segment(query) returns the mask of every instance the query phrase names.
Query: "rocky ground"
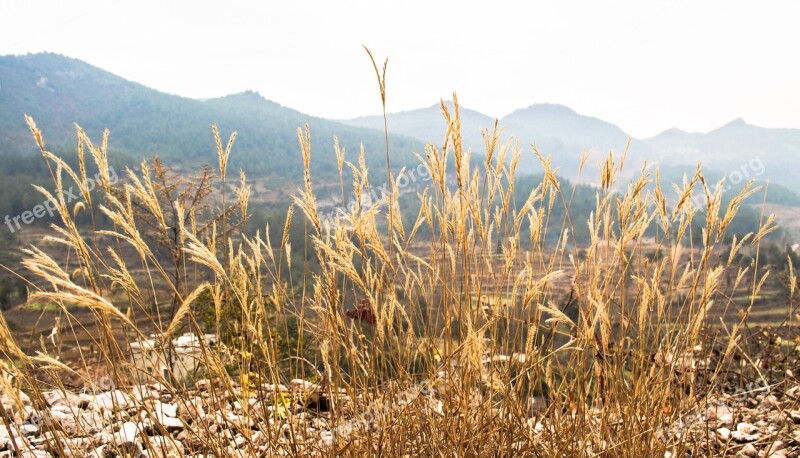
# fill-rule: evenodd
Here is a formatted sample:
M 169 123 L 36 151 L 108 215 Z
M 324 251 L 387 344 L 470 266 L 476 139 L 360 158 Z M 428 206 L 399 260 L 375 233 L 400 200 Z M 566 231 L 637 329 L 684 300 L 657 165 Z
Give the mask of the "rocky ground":
M 178 393 L 173 389 L 157 384 L 102 390 L 65 390 L 0 392 L 0 457 L 90 457 L 94 458 L 212 456 L 251 457 L 284 456 L 332 456 L 348 441 L 357 441 L 364 429 L 387 429 L 392 409 L 414 402 L 413 414 L 446 422 L 459 412 L 446 412 L 441 399 L 447 385 L 421 383 L 415 386 L 390 386 L 397 404 L 377 408 L 377 402 L 358 396 L 353 399 L 343 392 L 334 394 L 320 385 L 296 378 L 285 385 L 259 384 L 250 379 L 247 388 L 214 380 L 200 380 L 191 388 Z M 784 339 L 769 333 L 752 335 L 751 358 L 735 358 L 727 369 L 714 365 L 721 352 L 696 347 L 687 354 L 693 382 L 691 389 L 702 403 L 681 413 L 674 422 L 654 425 L 663 444 L 674 444 L 664 457 L 735 456 L 766 458 L 800 457 L 800 382 L 798 378 L 800 338 L 793 334 Z M 555 429 L 548 421 L 547 406 L 532 410 L 525 424 L 531 438 L 546 449 Z M 711 385 L 700 374 L 717 366 Z M 589 414 L 589 425 L 601 422 L 597 409 Z
M 92 394 L 78 394 L 55 390 L 41 393 L 46 405 L 35 408 L 37 403 L 24 393 L 18 393 L 23 405 L 13 401 L 10 396 L 3 395 L 3 403 L 8 413 L 14 417 L 14 425 L 0 429 L 0 458 L 20 455 L 26 457 L 144 457 L 215 456 L 211 450 L 224 450 L 226 456 L 271 456 L 280 450 L 269 450 L 268 443 L 278 444 L 301 443 L 322 453 L 332 442 L 333 436 L 324 417 L 306 412 L 293 412 L 292 422 L 286 421 L 288 409 L 300 408 L 292 400 L 301 398 L 318 390 L 319 386 L 296 379 L 288 387 L 265 385 L 245 396 L 239 388 L 212 387 L 210 381 L 202 380 L 180 400 L 174 399 L 170 391 L 159 385 L 138 386 L 131 390 L 113 390 Z M 268 419 L 268 424 L 257 424 L 255 419 Z M 239 403 L 241 399 L 249 399 L 247 407 Z
M 328 423 L 330 405 L 320 397 L 321 387 L 303 380 L 294 380 L 287 386 L 263 385 L 244 394 L 240 388 L 215 386 L 209 380 L 204 380 L 180 399 L 174 399 L 170 391 L 159 385 L 138 386 L 133 389 L 79 394 L 54 390 L 42 393 L 36 400 L 20 392 L 16 403 L 8 393 L 2 396 L 3 407 L 14 422 L 0 428 L 0 457 L 143 457 L 216 456 L 216 451 L 224 451 L 225 456 L 272 456 L 293 454 L 291 444 L 299 444 L 304 455 L 330 455 L 336 434 L 342 434 L 342 429 L 332 429 Z M 696 444 L 692 456 L 800 457 L 800 411 L 798 407 L 800 384 L 779 389 L 758 389 L 711 396 L 707 406 L 688 412 L 662 432 L 663 437 Z M 528 424 L 536 432 L 545 428 L 535 417 Z M 434 396 L 428 399 L 432 410 L 436 408 Z M 239 402 L 248 398 L 246 407 Z
M 693 456 L 736 456 L 782 458 L 800 456 L 800 405 L 797 400 L 800 395 L 800 385 L 795 385 L 785 390 L 761 390 L 757 389 L 733 394 L 712 395 L 707 406 L 688 413 L 669 428 L 668 434 L 697 445 Z

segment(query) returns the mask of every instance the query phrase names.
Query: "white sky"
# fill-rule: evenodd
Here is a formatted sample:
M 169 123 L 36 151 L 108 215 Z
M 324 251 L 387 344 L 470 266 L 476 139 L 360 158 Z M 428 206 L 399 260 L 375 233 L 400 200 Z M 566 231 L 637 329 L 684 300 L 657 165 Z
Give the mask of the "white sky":
M 347 118 L 381 111 L 373 70 L 361 45 L 366 43 L 380 59 L 388 55 L 388 111 L 397 111 L 429 106 L 457 91 L 463 105 L 497 117 L 537 102 L 563 103 L 581 113 L 611 121 L 639 139 L 675 126 L 690 131 L 709 131 L 737 117 L 764 127 L 800 127 L 800 1 L 550 1 L 546 2 L 462 1 L 338 1 L 314 0 L 270 2 L 150 1 L 67 1 L 3 0 L 0 4 L 0 55 L 50 51 L 75 57 L 126 78 L 165 92 L 196 98 L 215 97 L 252 88 L 271 100 L 307 113 L 330 118 Z

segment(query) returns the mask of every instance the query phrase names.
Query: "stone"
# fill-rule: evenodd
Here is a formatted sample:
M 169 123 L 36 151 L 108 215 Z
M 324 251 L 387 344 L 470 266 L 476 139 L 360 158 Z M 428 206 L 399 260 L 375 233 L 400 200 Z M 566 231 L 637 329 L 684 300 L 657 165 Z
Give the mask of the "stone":
M 725 441 L 729 440 L 731 436 L 731 432 L 728 428 L 722 427 L 716 430 L 716 432 L 720 439 L 724 440 Z
M 326 447 L 332 447 L 334 442 L 334 436 L 332 432 L 328 431 L 323 431 L 320 433 L 320 437 L 322 444 Z
M 736 430 L 739 432 L 746 434 L 753 434 L 757 432 L 758 431 L 757 427 L 753 425 L 748 423 L 743 422 L 738 424 L 737 425 Z
M 718 418 L 718 423 L 723 426 L 729 426 L 733 424 L 733 417 L 731 413 L 727 413 L 720 415 Z
M 112 445 L 106 445 L 104 450 L 105 458 L 143 458 L 144 456 L 142 449 L 139 443 L 133 442 L 124 442 L 124 443 Z
M 92 443 L 96 446 L 105 445 L 111 443 L 114 439 L 114 435 L 107 431 L 100 431 L 92 436 Z
M 35 422 L 41 426 L 47 426 L 51 424 L 57 424 L 68 434 L 72 437 L 89 434 L 93 434 L 101 430 L 105 425 L 104 418 L 96 412 L 84 411 L 57 410 L 54 406 L 49 413 L 45 412 Z
M 131 422 L 124 422 L 120 428 L 114 436 L 114 440 L 117 444 L 121 444 L 129 442 L 138 442 L 140 431 L 144 428 L 140 428 L 140 426 L 135 423 Z
M 39 426 L 29 423 L 18 426 L 19 433 L 23 436 L 34 436 L 39 434 L 41 430 Z
M 51 454 L 45 450 L 35 449 L 31 450 L 22 450 L 21 454 L 21 458 L 51 458 Z
M 184 456 L 185 450 L 184 445 L 179 441 L 174 438 L 167 436 L 153 436 L 146 439 L 145 444 L 146 450 L 150 452 L 151 456 L 155 456 L 168 458 L 173 457 L 177 458 Z
M 731 409 L 726 405 L 723 404 L 719 405 L 714 405 L 708 408 L 706 414 L 709 419 L 719 419 L 722 415 L 731 415 Z
M 246 443 L 247 445 L 247 439 L 240 434 L 237 434 L 233 441 L 236 448 L 242 448 Z
M 132 388 L 132 393 L 134 398 L 138 403 L 142 403 L 144 401 L 155 399 L 160 396 L 160 392 L 153 390 L 150 386 L 146 385 L 137 385 Z
M 94 395 L 87 395 L 86 399 L 90 402 L 88 406 L 96 410 L 122 410 L 126 409 L 135 403 L 135 400 L 131 398 L 131 396 L 121 390 L 113 390 Z
M 178 407 L 176 404 L 165 403 L 160 401 L 155 404 L 154 410 L 155 408 L 156 413 L 164 416 L 175 418 L 177 417 Z
M 23 450 L 27 450 L 32 447 L 27 438 L 18 436 L 11 438 L 7 437 L 0 438 L 0 448 L 11 450 L 15 450 L 15 444 L 17 449 Z
M 285 385 L 279 384 L 273 384 L 265 383 L 261 385 L 262 389 L 268 392 L 288 392 L 289 390 Z
M 102 445 L 102 446 L 96 448 L 87 453 L 86 456 L 88 458 L 104 458 L 106 457 L 105 450 L 106 445 Z
M 298 391 L 307 392 L 317 392 L 321 391 L 321 386 L 312 382 L 301 379 L 294 379 L 289 382 L 289 386 L 290 390 L 294 392 Z
M 64 454 L 65 458 L 77 458 L 86 456 L 90 447 L 92 446 L 92 441 L 88 438 L 60 438 L 61 448 Z M 53 455 L 56 455 L 55 450 L 53 450 Z
M 162 414 L 156 418 L 156 419 L 160 425 L 164 427 L 170 433 L 183 430 L 185 427 L 184 423 L 178 418 L 167 416 Z
M 82 431 L 79 427 L 76 415 L 58 410 L 52 410 L 49 412 L 44 412 L 35 418 L 36 423 L 43 427 L 47 427 L 57 425 L 67 434 L 71 436 L 77 436 Z
M 768 395 L 764 397 L 764 398 L 761 402 L 761 406 L 767 409 L 776 409 L 780 408 L 780 404 L 777 398 L 773 395 Z
M 49 407 L 57 405 L 82 408 L 80 409 L 85 409 L 89 404 L 88 400 L 69 391 L 55 390 L 51 390 L 40 393 Z
M 28 420 L 28 419 L 32 404 L 29 396 L 20 390 L 16 390 L 13 394 L 4 392 L 0 396 L 0 401 L 5 409 L 14 419 L 17 423 L 21 423 Z
M 759 439 L 759 434 L 750 434 L 744 433 L 740 431 L 733 431 L 730 436 L 736 441 L 741 443 L 748 442 L 753 442 Z
M 180 404 L 179 404 L 177 413 L 179 418 L 184 420 L 195 419 L 205 417 L 206 413 L 204 408 L 202 399 L 196 397 Z
M 758 452 L 754 445 L 752 444 L 747 444 L 740 450 L 739 454 L 748 457 L 753 457 L 753 458 L 758 456 Z
M 776 458 L 776 453 L 781 453 L 785 455 L 784 447 L 785 447 L 784 443 L 780 440 L 777 440 L 771 444 L 767 446 L 763 452 L 764 455 L 770 458 Z

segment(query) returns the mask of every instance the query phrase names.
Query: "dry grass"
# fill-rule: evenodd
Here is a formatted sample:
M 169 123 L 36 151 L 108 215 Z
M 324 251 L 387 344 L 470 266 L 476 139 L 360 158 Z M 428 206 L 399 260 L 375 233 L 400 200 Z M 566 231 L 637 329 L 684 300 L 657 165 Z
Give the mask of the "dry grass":
M 228 230 L 230 207 L 246 216 L 249 190 L 242 173 L 240 188 L 230 197 L 225 186 L 226 168 L 234 137 L 224 147 L 216 128 L 222 209 L 221 230 L 198 234 L 202 215 L 179 221 L 177 244 L 185 255 L 177 278 L 152 249 L 133 210 L 134 201 L 168 232 L 163 201 L 156 198 L 149 171 L 131 172 L 121 194 L 109 185 L 105 138 L 99 148 L 79 129 L 80 170 L 76 171 L 45 151 L 42 136 L 31 119 L 30 127 L 53 171 L 55 194 L 39 189 L 56 203 L 61 220 L 49 239 L 68 247 L 72 255 L 64 266 L 33 246 L 24 264 L 44 287 L 33 296 L 62 306 L 69 321 L 68 303 L 90 307 L 97 323 L 71 323 L 98 330 L 95 342 L 115 386 L 131 394 L 143 378 L 154 377 L 179 399 L 197 380 L 179 380 L 172 374 L 144 374 L 126 359 L 131 343 L 145 339 L 133 317 L 149 314 L 164 296 L 177 297 L 178 309 L 169 322 L 151 314 L 165 364 L 169 361 L 170 337 L 182 331 L 201 332 L 200 299 L 206 297 L 215 314 L 215 330 L 226 337 L 226 347 L 203 348 L 204 377 L 248 407 L 248 399 L 268 384 L 285 384 L 293 378 L 314 379 L 320 386 L 313 396 L 330 401 L 322 414 L 335 437 L 329 446 L 302 439 L 307 419 L 295 405 L 307 405 L 309 393 L 294 393 L 290 402 L 274 393 L 258 398 L 273 409 L 244 409 L 242 415 L 254 425 L 244 437 L 261 428 L 263 443 L 240 448 L 241 455 L 408 456 L 662 456 L 668 450 L 679 456 L 694 444 L 665 433 L 684 411 L 702 405 L 729 359 L 739 351 L 740 324 L 724 330 L 722 340 L 709 343 L 706 328 L 710 309 L 729 306 L 721 277 L 727 269 L 735 269 L 730 292 L 750 277 L 754 296 L 766 278 L 730 264 L 737 250 L 757 242 L 774 227 L 770 217 L 760 231 L 736 241 L 728 259 L 719 260 L 725 233 L 743 198 L 755 191 L 749 186 L 723 210 L 720 186 L 708 186 L 700 169 L 675 190 L 677 205 L 671 208 L 657 177 L 644 170 L 630 184 L 616 181 L 626 156 L 610 154 L 601 161 L 601 185 L 590 221 L 591 243 L 580 257 L 571 239 L 571 220 L 564 220 L 557 248 L 544 247 L 548 217 L 554 205 L 569 205 L 549 158 L 532 147 L 545 175 L 520 208 L 514 207 L 515 168 L 525 153 L 516 142 L 502 143 L 499 126 L 484 132 L 486 161 L 476 170 L 461 143 L 459 106 L 455 96 L 453 110 L 440 106 L 448 127 L 443 145 L 429 144 L 419 158 L 431 174 L 431 184 L 419 196 L 421 208 L 413 225 L 403 226 L 396 192 L 371 205 L 359 205 L 331 226 L 321 224 L 309 170 L 312 156 L 308 126 L 297 131 L 305 167 L 305 186 L 295 200 L 308 222 L 309 246 L 293 248 L 288 242 L 289 221 L 280 242 Z M 37 393 L 71 370 L 53 354 L 26 355 L 0 320 L 0 346 L 10 364 L 2 366 L 4 392 L 15 393 L 14 386 Z M 81 211 L 106 214 L 114 226 L 101 232 L 114 237 L 116 245 L 98 244 L 92 233 L 78 229 L 61 191 L 65 174 L 77 183 L 86 197 Z M 694 210 L 690 194 L 697 183 L 705 191 L 709 216 L 700 245 L 687 252 Z M 700 374 L 685 368 L 686 359 L 696 345 L 715 344 L 725 349 L 710 373 Z M 293 250 L 314 250 L 321 263 L 320 273 L 294 279 L 288 275 Z M 370 176 L 362 158 L 348 163 L 336 144 L 339 172 L 345 164 L 353 170 L 352 192 L 357 197 L 368 191 Z M 216 434 L 200 429 L 194 438 L 198 449 L 220 457 L 232 453 Z M 99 196 L 88 193 L 83 150 L 105 176 Z M 651 260 L 641 254 L 651 233 L 664 256 Z M 381 413 L 365 423 L 360 415 L 382 405 Z M 296 321 L 302 338 L 291 340 L 289 321 Z M 133 247 L 137 256 L 122 258 L 119 246 Z M 568 275 L 569 293 L 554 286 Z M 147 274 L 139 281 L 129 271 L 143 268 Z M 13 420 L 12 412 L 0 412 L 8 426 Z M 704 390 L 696 390 L 696 377 L 704 377 Z M 64 434 L 53 424 L 54 442 Z M 215 398 L 221 410 L 227 399 Z

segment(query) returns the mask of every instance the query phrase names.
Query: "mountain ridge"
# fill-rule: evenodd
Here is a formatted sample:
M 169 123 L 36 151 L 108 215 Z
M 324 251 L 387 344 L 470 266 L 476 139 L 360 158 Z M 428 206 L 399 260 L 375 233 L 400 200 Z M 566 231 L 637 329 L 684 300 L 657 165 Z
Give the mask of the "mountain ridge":
M 587 148 L 603 155 L 610 150 L 621 152 L 625 148 L 628 138 L 632 140 L 628 157 L 632 169 L 646 162 L 692 169 L 699 161 L 723 175 L 756 158 L 763 161 L 766 168 L 763 175 L 800 193 L 800 185 L 793 177 L 792 170 L 800 170 L 800 129 L 784 128 L 766 128 L 750 124 L 740 117 L 707 132 L 689 132 L 673 127 L 649 138 L 637 139 L 616 125 L 596 117 L 584 115 L 564 105 L 552 103 L 542 103 L 515 110 L 498 120 L 506 135 L 512 135 L 526 145 L 535 144 L 541 153 L 552 155 L 555 164 L 570 177 L 578 171 L 581 153 Z M 419 117 L 412 124 L 434 123 L 428 109 L 403 111 L 404 123 L 396 122 L 395 112 L 387 114 L 389 129 L 401 134 L 413 136 L 421 141 L 431 141 L 423 133 L 405 129 L 412 115 Z M 535 172 L 539 164 L 530 159 L 521 162 L 520 171 Z M 351 125 L 371 127 L 365 120 L 368 116 L 342 121 Z M 494 121 L 489 116 L 462 106 L 461 112 L 470 112 L 492 120 L 481 127 L 490 126 Z M 474 148 L 484 146 L 464 133 L 465 143 Z M 462 120 L 462 127 L 476 132 L 478 127 Z M 583 175 L 591 175 L 591 170 Z
M 302 166 L 295 130 L 308 122 L 311 127 L 315 173 L 335 174 L 337 169 L 331 145 L 334 134 L 348 151 L 356 151 L 364 144 L 369 167 L 385 166 L 383 116 L 365 116 L 343 120 L 330 120 L 306 114 L 275 102 L 252 90 L 201 100 L 163 93 L 123 78 L 74 58 L 48 53 L 19 56 L 0 56 L 0 154 L 21 154 L 35 152 L 35 145 L 21 114 L 31 114 L 41 128 L 51 150 L 74 150 L 74 122 L 82 126 L 92 138 L 99 138 L 104 127 L 111 131 L 110 149 L 142 158 L 158 154 L 185 164 L 215 163 L 214 144 L 209 125 L 216 122 L 223 133 L 235 130 L 239 132 L 231 165 L 247 168 L 248 172 L 299 178 Z M 754 158 L 762 160 L 770 179 L 800 191 L 792 171 L 800 169 L 800 129 L 758 127 L 738 118 L 704 134 L 672 128 L 650 138 L 636 139 L 617 125 L 557 103 L 539 103 L 515 110 L 499 119 L 505 135 L 519 139 L 525 150 L 518 171 L 530 173 L 541 171 L 537 160 L 531 153 L 529 145 L 536 145 L 540 152 L 552 155 L 554 163 L 568 179 L 576 175 L 584 149 L 603 154 L 610 150 L 623 151 L 630 138 L 629 171 L 646 162 L 688 167 L 700 162 L 724 172 L 733 162 L 744 163 Z M 441 146 L 446 127 L 438 103 L 423 108 L 387 114 L 393 167 L 415 164 L 414 152 L 421 153 L 427 141 Z M 481 130 L 492 127 L 496 118 L 461 105 L 463 144 L 479 155 L 485 150 Z M 591 160 L 588 169 L 597 168 Z M 592 169 L 582 175 L 592 176 Z
M 78 124 L 93 138 L 99 138 L 106 127 L 110 132 L 109 150 L 139 158 L 155 155 L 185 165 L 197 165 L 198 161 L 216 164 L 214 141 L 209 125 L 217 124 L 223 134 L 235 130 L 239 133 L 230 162 L 235 167 L 246 167 L 251 173 L 287 176 L 297 179 L 302 178 L 302 160 L 297 140 L 296 129 L 310 123 L 315 160 L 312 165 L 317 173 L 334 174 L 338 171 L 332 148 L 334 134 L 348 151 L 358 151 L 360 144 L 364 143 L 368 166 L 385 165 L 385 140 L 383 134 L 308 115 L 269 100 L 252 90 L 203 101 L 160 92 L 123 78 L 79 60 L 53 53 L 41 53 L 22 56 L 0 56 L 0 154 L 26 155 L 37 152 L 23 114 L 31 115 L 43 133 L 48 148 L 55 151 L 71 151 L 75 149 L 74 124 Z M 390 143 L 397 168 L 414 161 L 413 151 L 422 151 L 423 145 L 412 138 L 391 135 Z

